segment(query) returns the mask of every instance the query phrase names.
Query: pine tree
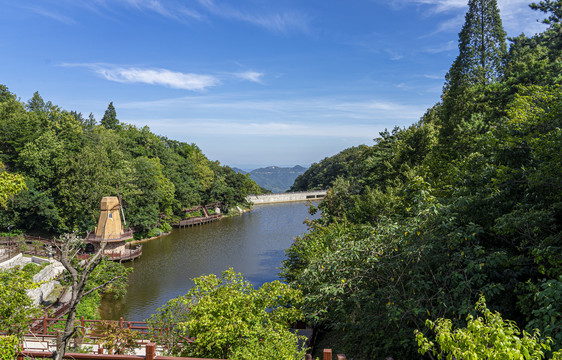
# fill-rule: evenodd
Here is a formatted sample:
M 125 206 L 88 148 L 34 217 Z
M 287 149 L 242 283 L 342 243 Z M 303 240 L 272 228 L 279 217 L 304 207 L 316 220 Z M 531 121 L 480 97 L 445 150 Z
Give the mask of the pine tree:
M 532 9 L 541 11 L 549 15 L 548 18 L 542 20 L 543 23 L 551 25 L 558 24 L 562 22 L 562 0 L 541 0 L 538 4 L 533 2 L 529 5 Z
M 117 130 L 121 128 L 120 123 L 116 116 L 116 111 L 114 107 L 112 102 L 110 102 L 107 109 L 104 114 L 103 118 L 101 119 L 101 123 L 105 128 L 110 129 Z
M 46 113 L 52 105 L 50 102 L 45 103 L 45 102 L 38 92 L 36 92 L 38 91 L 34 92 L 33 96 L 27 103 L 27 107 L 28 111 L 40 113 Z
M 497 82 L 503 73 L 503 65 L 507 51 L 506 42 L 506 34 L 503 28 L 496 0 L 469 0 L 464 26 L 459 34 L 459 55 L 453 63 L 446 77 L 446 83 L 444 89 L 442 110 L 439 121 L 441 126 L 439 138 L 444 152 L 454 158 L 464 151 L 468 151 L 469 145 L 462 142 L 464 132 L 474 133 L 484 131 L 486 127 L 486 113 L 490 111 L 490 89 L 489 85 Z
M 447 76 L 449 90 L 454 90 L 458 87 L 480 84 L 484 85 L 497 80 L 502 75 L 502 64 L 507 52 L 506 41 L 506 33 L 503 28 L 496 0 L 469 0 L 469 9 L 465 17 L 465 23 L 459 35 L 459 54 L 452 66 Z

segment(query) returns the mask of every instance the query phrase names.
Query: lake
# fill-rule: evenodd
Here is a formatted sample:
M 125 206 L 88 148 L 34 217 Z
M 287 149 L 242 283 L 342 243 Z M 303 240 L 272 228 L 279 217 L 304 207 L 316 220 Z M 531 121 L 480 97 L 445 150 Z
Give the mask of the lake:
M 181 229 L 174 229 L 170 235 L 143 243 L 143 253 L 141 258 L 125 265 L 134 267 L 134 271 L 130 277 L 127 296 L 118 301 L 106 296 L 102 301 L 101 314 L 103 319 L 118 319 L 122 316 L 125 320 L 141 321 L 146 319 L 169 300 L 186 293 L 193 285 L 193 278 L 212 273 L 219 275 L 230 267 L 239 272 L 257 287 L 264 283 L 278 279 L 279 268 L 284 257 L 284 252 L 292 243 L 295 237 L 307 232 L 307 225 L 302 223 L 307 217 L 311 219 L 319 215 L 310 216 L 306 202 L 294 202 L 265 205 L 256 205 L 253 210 L 240 216 L 230 217 L 209 224 Z

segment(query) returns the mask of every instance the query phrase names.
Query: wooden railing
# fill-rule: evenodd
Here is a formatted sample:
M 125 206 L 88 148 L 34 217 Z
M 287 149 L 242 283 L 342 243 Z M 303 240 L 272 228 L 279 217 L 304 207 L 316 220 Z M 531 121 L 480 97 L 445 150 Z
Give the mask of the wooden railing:
M 64 355 L 64 359 L 88 360 L 165 360 L 222 360 L 220 359 L 210 359 L 190 358 L 180 357 L 158 356 L 156 352 L 156 344 L 152 343 L 147 343 L 145 349 L 145 355 L 120 355 L 116 354 L 112 355 L 108 354 L 103 354 L 103 349 L 98 349 L 99 353 L 97 354 L 71 353 L 67 353 Z M 39 358 L 53 358 L 53 352 L 37 351 L 21 351 L 17 356 L 17 360 L 23 360 L 26 358 L 38 359 Z
M 0 255 L 0 263 L 9 260 L 15 256 L 20 253 L 19 247 L 16 245 L 11 245 L 13 246 L 8 246 L 2 247 L 3 252 Z
M 148 343 L 145 348 L 145 355 L 115 355 L 103 354 L 103 349 L 98 349 L 99 353 L 97 354 L 71 353 L 66 353 L 63 359 L 90 360 L 142 360 L 140 359 L 149 360 L 222 360 L 220 359 L 212 359 L 190 358 L 180 357 L 158 356 L 156 353 L 156 344 L 152 343 Z M 52 352 L 26 351 L 22 351 L 17 355 L 17 360 L 23 360 L 26 358 L 50 358 L 53 356 Z M 332 349 L 324 349 L 322 360 L 332 360 Z M 346 356 L 342 354 L 337 354 L 336 359 L 339 360 L 346 360 Z M 313 358 L 310 354 L 306 354 L 305 359 L 310 360 Z
M 107 241 L 111 241 L 129 239 L 133 237 L 133 231 L 132 229 L 128 229 L 128 230 L 123 232 L 118 238 L 104 239 L 103 240 Z M 96 237 L 95 233 L 89 233 L 85 240 L 90 241 L 101 241 L 102 239 Z
M 104 251 L 104 256 L 108 256 L 109 260 L 116 261 L 127 261 L 135 259 L 142 255 L 142 245 L 138 245 L 132 249 L 131 248 L 120 251 Z M 85 260 L 89 258 L 92 254 L 80 254 L 76 257 L 81 260 Z
M 195 217 L 182 220 L 175 224 L 172 225 L 176 227 L 181 227 L 199 225 L 218 220 L 223 216 L 220 214 L 214 214 L 216 215 L 212 215 L 205 217 Z
M 91 347 L 90 351 L 98 352 L 95 354 L 81 354 L 69 353 L 64 357 L 69 359 L 96 360 L 140 360 L 144 359 L 173 360 L 197 360 L 194 358 L 182 358 L 176 357 L 156 356 L 156 344 L 152 342 L 153 336 L 169 330 L 155 330 L 148 326 L 147 322 L 137 321 L 125 321 L 121 318 L 119 321 L 101 320 L 87 320 L 83 317 L 77 321 L 76 325 L 84 329 L 84 338 L 89 339 L 90 343 L 84 341 L 84 344 L 96 344 L 96 348 Z M 103 335 L 97 331 L 109 322 L 117 323 L 119 329 L 129 329 L 138 332 L 139 336 L 139 345 L 145 348 L 146 356 L 110 355 L 111 351 L 106 349 L 102 349 L 97 340 Z M 66 319 L 56 318 L 50 318 L 46 317 L 40 318 L 35 318 L 34 327 L 25 337 L 36 339 L 34 341 L 44 341 L 52 343 L 49 349 L 44 348 L 41 352 L 38 348 L 25 347 L 20 355 L 33 358 L 47 358 L 52 356 L 53 345 L 66 323 Z M 324 349 L 322 360 L 332 360 L 332 349 Z M 177 340 L 184 342 L 191 342 L 194 340 L 183 337 Z M 339 354 L 336 357 L 337 360 L 346 360 L 345 355 Z M 304 360 L 312 360 L 311 354 L 307 354 Z M 162 350 L 161 345 L 158 349 Z
M 97 338 L 100 336 L 94 330 L 101 324 L 110 322 L 119 324 L 119 329 L 130 329 L 139 332 L 142 338 L 147 339 L 151 333 L 150 328 L 146 322 L 138 321 L 124 321 L 122 317 L 120 320 L 88 320 L 83 317 L 78 320 L 81 328 L 89 330 L 85 335 L 90 338 Z M 55 336 L 65 327 L 66 319 L 62 318 L 54 318 L 45 316 L 40 318 L 34 318 L 28 335 Z

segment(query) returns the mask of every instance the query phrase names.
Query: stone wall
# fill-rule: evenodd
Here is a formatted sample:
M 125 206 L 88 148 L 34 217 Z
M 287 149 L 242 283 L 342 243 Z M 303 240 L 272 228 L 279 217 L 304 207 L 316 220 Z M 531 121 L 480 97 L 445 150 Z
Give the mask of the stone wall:
M 24 258 L 22 254 L 21 253 L 4 262 L 0 263 L 0 271 L 12 268 L 17 266 L 20 267 L 24 265 L 28 262 L 30 262 L 29 258 Z
M 38 274 L 34 275 L 33 281 L 37 283 L 43 282 L 38 288 L 29 290 L 27 292 L 28 296 L 32 299 L 35 305 L 39 305 L 53 290 L 55 286 L 55 280 L 61 273 L 65 271 L 64 266 L 59 262 L 55 260 L 45 260 L 51 263 L 41 270 Z

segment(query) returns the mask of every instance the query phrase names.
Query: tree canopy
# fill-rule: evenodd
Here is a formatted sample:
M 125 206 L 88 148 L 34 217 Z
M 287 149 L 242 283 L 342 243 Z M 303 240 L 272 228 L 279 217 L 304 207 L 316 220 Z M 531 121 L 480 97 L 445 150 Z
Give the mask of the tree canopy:
M 45 100 L 36 92 L 26 104 L 22 103 L 4 86 L 0 86 L 0 159 L 10 171 L 0 170 L 0 206 L 8 206 L 0 215 L 0 229 L 9 223 L 25 231 L 38 231 L 56 234 L 93 231 L 99 215 L 99 202 L 103 196 L 117 195 L 116 184 L 122 197 L 127 221 L 140 235 L 153 231 L 165 231 L 170 229 L 170 224 L 182 217 L 184 209 L 221 201 L 225 213 L 237 205 L 244 205 L 248 192 L 260 193 L 261 189 L 248 177 L 208 159 L 196 145 L 169 139 L 152 133 L 147 126 L 141 128 L 117 121 L 116 108 L 110 103 L 99 126 L 91 114 L 87 120 L 78 112 L 64 110 Z M 13 200 L 6 203 L 9 196 Z
M 300 319 L 302 314 L 298 307 L 301 293 L 278 281 L 267 283 L 257 290 L 239 274 L 228 268 L 220 278 L 212 274 L 194 279 L 195 285 L 187 294 L 171 300 L 157 311 L 150 319 L 151 326 L 156 329 L 172 328 L 176 336 L 163 333 L 168 338 L 169 351 L 176 355 L 206 358 L 235 359 L 246 359 L 250 358 L 265 359 L 281 358 L 298 360 L 303 358 L 305 351 L 300 338 L 289 330 L 290 324 Z M 194 340 L 188 344 L 185 340 L 191 336 Z M 180 337 L 184 339 L 183 343 L 177 342 Z
M 513 39 L 507 52 L 495 1 L 470 1 L 465 25 L 459 39 L 459 55 L 447 77 L 442 99 L 411 127 L 382 132 L 373 145 L 355 152 L 350 149 L 312 166 L 295 184 L 311 188 L 320 183 L 332 185 L 329 193 L 319 206 L 323 216 L 310 224 L 311 231 L 296 240 L 286 253 L 281 276 L 303 292 L 305 317 L 324 330 L 333 343 L 334 350 L 355 358 L 419 358 L 413 330 L 426 331 L 425 322 L 447 317 L 454 327 L 463 328 L 482 293 L 491 309 L 510 319 L 531 335 L 538 329 L 543 343 L 550 337 L 553 352 L 562 348 L 562 262 L 559 257 L 562 252 L 562 107 L 559 18 L 562 1 L 543 1 L 533 7 L 545 12 L 550 28 L 532 37 L 520 36 Z M 345 162 L 334 167 L 334 160 L 346 157 Z

